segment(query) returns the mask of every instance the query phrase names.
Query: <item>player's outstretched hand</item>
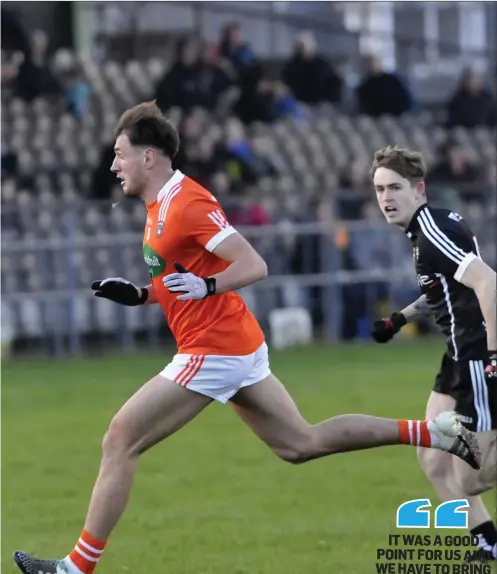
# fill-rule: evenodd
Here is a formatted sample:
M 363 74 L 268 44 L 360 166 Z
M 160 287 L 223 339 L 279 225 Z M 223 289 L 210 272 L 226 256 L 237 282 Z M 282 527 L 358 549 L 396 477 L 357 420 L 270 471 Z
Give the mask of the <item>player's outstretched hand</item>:
M 181 263 L 175 262 L 174 266 L 177 272 L 163 277 L 163 285 L 172 293 L 178 292 L 183 293 L 176 298 L 179 300 L 199 300 L 214 294 L 216 285 L 214 278 L 201 278 L 188 271 Z
M 119 278 L 107 278 L 107 279 L 95 281 L 91 284 L 91 289 L 95 291 L 94 295 L 101 298 L 105 298 L 117 303 L 128 306 L 137 306 L 145 303 L 148 297 L 148 289 L 144 288 L 140 289 L 130 282 L 125 279 Z
M 401 313 L 394 313 L 388 318 L 374 322 L 371 334 L 374 340 L 379 343 L 385 343 L 391 340 L 407 322 L 405 316 Z
M 487 366 L 485 370 L 485 374 L 488 381 L 492 381 L 494 384 L 497 383 L 497 351 L 489 351 L 489 361 Z

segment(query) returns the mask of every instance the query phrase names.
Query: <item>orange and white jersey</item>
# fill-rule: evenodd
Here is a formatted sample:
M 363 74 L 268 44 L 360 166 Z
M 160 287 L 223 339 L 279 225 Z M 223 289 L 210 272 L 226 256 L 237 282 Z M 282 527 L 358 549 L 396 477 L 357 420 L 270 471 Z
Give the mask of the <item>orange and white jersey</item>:
M 158 193 L 157 201 L 147 206 L 147 220 L 144 233 L 143 252 L 157 299 L 167 318 L 169 326 L 177 343 L 178 353 L 216 355 L 248 355 L 253 353 L 264 343 L 264 335 L 256 319 L 248 309 L 242 297 L 234 292 L 211 296 L 199 301 L 177 301 L 178 293 L 171 293 L 163 286 L 162 277 L 175 272 L 174 262 L 178 262 L 195 275 L 202 277 L 212 276 L 226 269 L 230 264 L 211 253 L 221 242 L 236 231 L 229 223 L 220 205 L 211 193 L 178 170 Z

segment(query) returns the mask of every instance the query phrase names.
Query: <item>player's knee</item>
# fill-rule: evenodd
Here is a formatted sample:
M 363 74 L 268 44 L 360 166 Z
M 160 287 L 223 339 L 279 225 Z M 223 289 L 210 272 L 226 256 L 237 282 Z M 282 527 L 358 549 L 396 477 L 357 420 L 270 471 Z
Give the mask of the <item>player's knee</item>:
M 436 455 L 442 454 L 437 451 L 425 448 L 417 448 L 417 458 L 425 474 L 430 480 L 434 480 L 442 478 L 448 473 L 448 467 L 444 462 L 443 457 Z
M 128 425 L 126 425 L 124 420 L 117 414 L 112 420 L 103 438 L 102 445 L 102 449 L 104 457 L 112 457 L 124 455 L 129 453 L 131 449 L 131 444 Z
M 491 480 L 482 473 L 478 473 L 477 475 L 468 475 L 458 476 L 457 481 L 463 494 L 468 497 L 478 496 L 492 489 L 495 485 L 495 481 Z
M 306 454 L 305 450 L 292 447 L 287 448 L 274 448 L 273 451 L 279 458 L 286 462 L 297 465 L 305 462 L 309 459 Z
M 312 436 L 304 436 L 284 446 L 277 447 L 273 447 L 273 452 L 284 461 L 296 465 L 302 464 L 316 458 L 318 452 Z

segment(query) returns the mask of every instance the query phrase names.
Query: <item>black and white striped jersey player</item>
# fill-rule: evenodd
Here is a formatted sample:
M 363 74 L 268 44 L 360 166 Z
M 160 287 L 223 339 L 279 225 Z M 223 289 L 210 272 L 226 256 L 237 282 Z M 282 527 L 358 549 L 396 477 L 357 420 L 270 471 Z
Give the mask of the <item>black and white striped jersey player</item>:
M 466 427 L 476 432 L 482 453 L 482 468 L 478 471 L 466 468 L 450 455 L 429 451 L 423 448 L 418 449 L 419 461 L 442 500 L 469 499 L 469 529 L 480 538 L 480 547 L 488 560 L 496 559 L 497 547 L 497 531 L 479 495 L 497 485 L 497 363 L 496 272 L 481 259 L 476 237 L 462 217 L 454 211 L 432 207 L 427 201 L 425 186 L 426 167 L 420 153 L 390 147 L 376 152 L 371 171 L 379 205 L 388 223 L 398 226 L 403 229 L 412 244 L 413 256 L 421 297 L 401 311 L 374 323 L 372 337 L 380 343 L 388 342 L 404 325 L 430 312 L 448 344 L 426 408 L 426 418 L 432 418 L 442 411 L 455 410 Z

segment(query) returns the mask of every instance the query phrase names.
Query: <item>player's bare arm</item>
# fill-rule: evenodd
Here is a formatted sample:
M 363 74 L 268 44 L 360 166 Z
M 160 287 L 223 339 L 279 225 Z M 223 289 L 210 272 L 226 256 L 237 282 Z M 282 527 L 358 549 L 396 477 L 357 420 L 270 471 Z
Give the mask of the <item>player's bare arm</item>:
M 473 289 L 478 298 L 482 314 L 486 324 L 487 334 L 487 342 L 489 350 L 497 350 L 497 313 L 496 309 L 497 303 L 497 289 L 496 285 L 497 277 L 496 272 L 483 261 L 475 257 L 468 265 L 460 278 L 460 282 L 469 288 Z
M 216 293 L 219 294 L 237 290 L 253 284 L 263 279 L 267 276 L 267 265 L 263 259 L 246 239 L 240 233 L 236 233 L 229 236 L 214 249 L 213 253 L 220 258 L 231 263 L 227 269 L 213 276 L 216 282 Z
M 405 318 L 406 322 L 412 322 L 430 314 L 430 309 L 425 295 L 422 295 L 415 301 L 406 307 L 400 312 Z
M 146 286 L 139 289 L 140 295 L 141 298 L 143 295 L 143 290 L 147 290 L 148 294 L 148 295 L 144 304 L 147 305 L 157 304 L 158 300 L 156 296 L 155 290 L 152 284 L 150 284 Z
M 198 277 L 192 273 L 179 262 L 175 262 L 174 266 L 177 272 L 168 275 L 163 278 L 163 284 L 172 293 L 180 293 L 176 299 L 184 301 L 203 299 L 208 296 L 217 295 L 244 288 L 261 280 L 267 276 L 267 266 L 265 262 L 245 238 L 235 231 L 222 241 L 212 252 L 221 259 L 232 264 L 222 272 L 206 277 Z

